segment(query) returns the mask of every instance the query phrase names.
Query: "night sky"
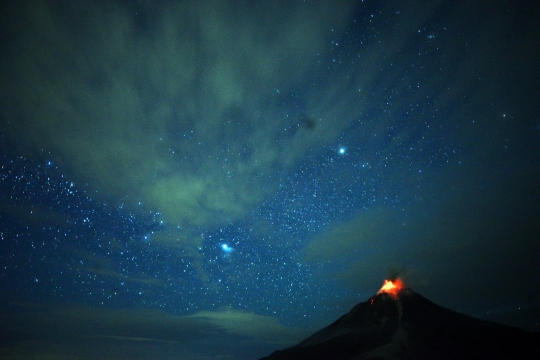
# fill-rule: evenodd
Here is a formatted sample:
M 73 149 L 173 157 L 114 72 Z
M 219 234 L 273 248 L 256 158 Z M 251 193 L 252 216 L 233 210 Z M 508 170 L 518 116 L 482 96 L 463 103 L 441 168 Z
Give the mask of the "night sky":
M 442 307 L 540 332 L 540 4 L 535 1 L 100 1 L 3 1 L 0 10 L 0 354 L 0 358 L 23 359 L 31 357 L 125 359 L 253 359 L 298 342 L 376 293 L 385 278 L 398 275 L 410 287 Z

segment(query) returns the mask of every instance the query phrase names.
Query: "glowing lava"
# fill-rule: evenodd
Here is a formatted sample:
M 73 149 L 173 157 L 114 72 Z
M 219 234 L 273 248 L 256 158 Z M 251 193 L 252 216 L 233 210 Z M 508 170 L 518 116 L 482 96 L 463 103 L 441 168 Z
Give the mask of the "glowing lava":
M 394 279 L 396 280 L 385 280 L 381 289 L 377 292 L 377 296 L 378 295 L 382 293 L 387 293 L 391 295 L 395 298 L 399 297 L 398 296 L 398 293 L 404 286 L 403 282 L 399 279 Z

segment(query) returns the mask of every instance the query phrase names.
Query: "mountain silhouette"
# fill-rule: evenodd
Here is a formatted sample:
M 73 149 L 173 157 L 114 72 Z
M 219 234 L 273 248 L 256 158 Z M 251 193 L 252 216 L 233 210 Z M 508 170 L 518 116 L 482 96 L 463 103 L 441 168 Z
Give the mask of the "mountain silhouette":
M 540 359 L 540 333 L 529 332 L 516 328 L 470 317 L 439 306 L 410 289 L 400 289 L 396 294 L 382 292 L 353 307 L 350 312 L 342 316 L 338 320 L 290 348 L 276 352 L 262 359 L 272 360 L 291 359 L 331 359 L 335 360 L 354 359 L 523 359 Z

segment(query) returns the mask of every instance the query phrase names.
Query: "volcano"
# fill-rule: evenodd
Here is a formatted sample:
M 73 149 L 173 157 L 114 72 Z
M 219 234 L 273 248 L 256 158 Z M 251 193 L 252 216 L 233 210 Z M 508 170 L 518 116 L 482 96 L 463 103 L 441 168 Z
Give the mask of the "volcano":
M 385 292 L 381 291 L 367 301 L 358 304 L 348 313 L 342 316 L 338 320 L 310 336 L 296 345 L 287 349 L 275 352 L 271 355 L 262 359 L 274 360 L 289 359 L 334 359 L 482 359 L 519 359 L 540 358 L 540 333 L 529 332 L 516 328 L 470 317 L 439 306 L 409 288 L 404 288 L 397 291 Z

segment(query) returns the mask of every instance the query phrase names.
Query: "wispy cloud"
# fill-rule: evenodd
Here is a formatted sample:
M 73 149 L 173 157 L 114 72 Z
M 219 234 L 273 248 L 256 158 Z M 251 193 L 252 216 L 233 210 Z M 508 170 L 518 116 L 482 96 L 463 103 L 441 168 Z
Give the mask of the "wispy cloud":
M 56 306 L 37 304 L 14 304 L 0 316 L 1 324 L 9 324 L 9 336 L 4 337 L 3 345 L 0 349 L 0 356 L 10 354 L 10 358 L 21 358 L 43 354 L 58 357 L 64 356 L 75 359 L 86 358 L 90 354 L 96 357 L 109 359 L 128 359 L 149 357 L 164 358 L 181 353 L 184 358 L 200 359 L 210 357 L 221 356 L 235 358 L 246 358 L 263 356 L 275 349 L 294 344 L 308 333 L 303 329 L 291 328 L 282 325 L 274 318 L 241 311 L 205 311 L 189 316 L 179 316 L 157 310 L 143 309 L 112 309 L 81 306 Z M 32 321 L 32 329 L 25 326 L 27 321 Z M 0 330 L 4 335 L 6 329 L 0 324 Z M 26 338 L 24 342 L 17 341 L 22 337 Z
M 320 65 L 310 60 L 326 48 L 332 35 L 349 22 L 352 2 L 335 6 L 329 2 L 287 3 L 286 8 L 265 4 L 241 4 L 235 1 L 186 3 L 146 9 L 140 12 L 113 4 L 68 4 L 63 10 L 39 1 L 17 7 L 7 30 L 15 40 L 15 48 L 4 55 L 2 71 L 11 87 L 2 86 L 3 129 L 26 154 L 47 151 L 76 182 L 86 183 L 109 202 L 163 213 L 167 221 L 183 226 L 215 225 L 241 216 L 258 204 L 276 185 L 275 172 L 293 165 L 312 145 L 334 140 L 336 130 L 329 134 L 316 127 L 302 127 L 300 115 L 279 104 L 289 102 L 292 89 L 313 77 L 312 72 Z M 301 101 L 307 104 L 300 112 L 309 114 L 319 90 L 315 89 Z M 332 119 L 332 128 L 339 131 L 348 121 Z M 312 114 L 315 122 L 329 114 L 323 112 Z

